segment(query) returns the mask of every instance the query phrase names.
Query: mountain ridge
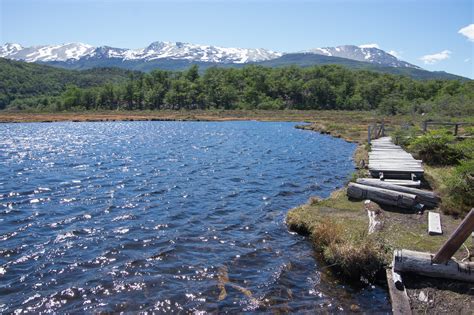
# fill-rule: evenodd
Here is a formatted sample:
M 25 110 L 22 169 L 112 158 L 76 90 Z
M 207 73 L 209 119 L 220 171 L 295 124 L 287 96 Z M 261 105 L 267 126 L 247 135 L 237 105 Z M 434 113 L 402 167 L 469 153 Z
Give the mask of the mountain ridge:
M 301 52 L 293 53 L 280 53 L 265 49 L 227 48 L 216 46 L 190 44 L 179 42 L 164 42 L 156 41 L 143 48 L 139 49 L 116 48 L 109 46 L 100 46 L 96 47 L 82 43 L 69 43 L 58 45 L 47 45 L 24 47 L 20 44 L 8 43 L 0 47 L 0 57 L 14 60 L 46 64 L 61 68 L 81 70 L 104 67 L 115 67 L 148 72 L 155 69 L 172 70 L 183 70 L 196 63 L 203 70 L 212 67 L 234 67 L 238 68 L 250 64 L 275 67 L 295 65 L 304 67 L 309 66 L 331 64 L 339 64 L 349 68 L 362 69 L 394 74 L 406 75 L 418 79 L 458 79 L 465 80 L 466 78 L 443 72 L 431 72 L 399 59 L 377 47 L 366 45 L 357 46 L 353 45 L 346 45 L 334 47 L 316 48 Z
M 176 42 L 155 41 L 143 48 L 136 49 L 120 48 L 108 46 L 94 46 L 82 43 L 69 43 L 57 45 L 43 45 L 26 47 L 15 43 L 7 43 L 0 47 L 0 57 L 29 62 L 52 62 L 56 61 L 72 63 L 81 59 L 111 59 L 151 61 L 157 59 L 180 59 L 192 61 L 224 63 L 241 63 L 258 62 L 276 59 L 286 54 L 295 53 L 291 52 L 283 53 L 261 48 L 231 48 L 209 45 L 204 45 Z M 377 47 L 369 47 L 365 45 L 358 46 L 352 45 L 344 45 L 335 47 L 313 48 L 302 52 L 337 57 L 389 66 L 419 68 L 419 67 L 405 62 Z

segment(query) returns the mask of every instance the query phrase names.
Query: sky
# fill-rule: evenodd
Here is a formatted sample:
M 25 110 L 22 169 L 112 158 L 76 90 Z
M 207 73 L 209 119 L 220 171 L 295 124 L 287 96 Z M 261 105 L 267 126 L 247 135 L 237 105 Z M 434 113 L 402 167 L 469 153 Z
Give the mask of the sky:
M 352 44 L 357 45 L 372 44 L 402 59 L 431 71 L 445 71 L 474 79 L 474 0 L 305 0 L 193 0 L 157 1 L 143 0 L 0 0 L 0 43 L 18 43 L 24 46 L 81 42 L 97 46 L 105 45 L 124 48 L 142 48 L 154 41 L 176 41 L 227 47 L 264 48 L 282 52 L 296 52 L 313 48 Z

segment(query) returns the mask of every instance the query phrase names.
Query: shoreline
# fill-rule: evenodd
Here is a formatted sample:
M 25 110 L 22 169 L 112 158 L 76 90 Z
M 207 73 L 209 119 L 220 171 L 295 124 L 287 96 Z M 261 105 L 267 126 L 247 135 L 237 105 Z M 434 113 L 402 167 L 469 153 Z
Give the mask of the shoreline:
M 348 182 L 343 187 L 332 192 L 328 198 L 322 199 L 315 197 L 310 198 L 307 203 L 289 210 L 286 217 L 286 224 L 290 230 L 307 237 L 312 244 L 315 251 L 327 266 L 340 278 L 345 281 L 354 282 L 378 283 L 388 290 L 385 272 L 392 262 L 392 250 L 402 248 L 426 252 L 435 253 L 457 227 L 461 220 L 454 216 L 443 214 L 438 207 L 429 210 L 440 212 L 444 235 L 429 236 L 427 232 L 427 210 L 420 213 L 409 213 L 392 208 L 382 207 L 372 201 L 369 206 L 372 211 L 381 212 L 382 229 L 369 235 L 368 231 L 369 221 L 364 201 L 349 200 L 346 194 Z M 446 280 L 412 275 L 407 278 L 407 291 L 410 301 L 412 312 L 417 314 L 429 310 L 433 312 L 463 312 L 463 305 L 470 296 L 470 283 L 452 280 L 447 285 Z M 354 139 L 337 130 L 326 130 L 324 124 L 312 123 L 301 128 L 333 136 L 358 144 L 353 155 L 355 170 L 349 183 L 356 178 L 369 176 L 367 170 L 361 164 L 362 160 L 368 161 L 368 147 L 366 138 Z M 439 192 L 439 168 L 426 166 L 425 182 L 435 191 Z M 420 301 L 418 297 L 422 293 L 431 295 L 434 299 Z M 459 260 L 466 255 L 462 248 L 453 256 Z M 469 309 L 474 307 L 474 300 L 466 304 Z
M 98 122 L 121 121 L 228 121 L 233 120 L 237 121 L 246 120 L 273 121 L 307 121 L 323 111 L 299 111 L 295 110 L 279 111 L 260 111 L 240 110 L 214 111 L 206 110 L 178 111 L 164 110 L 162 111 L 101 111 L 95 112 L 91 111 L 83 112 L 40 112 L 0 111 L 0 123 L 44 122 Z

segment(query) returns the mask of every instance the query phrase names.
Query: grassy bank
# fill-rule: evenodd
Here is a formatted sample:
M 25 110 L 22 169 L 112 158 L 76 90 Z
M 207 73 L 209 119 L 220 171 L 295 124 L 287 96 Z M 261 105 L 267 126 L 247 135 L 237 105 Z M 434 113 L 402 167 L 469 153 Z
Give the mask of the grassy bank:
M 329 198 L 322 200 L 315 198 L 310 199 L 308 203 L 289 211 L 287 218 L 287 223 L 290 229 L 309 237 L 316 250 L 320 252 L 323 259 L 337 271 L 351 278 L 373 278 L 382 267 L 390 264 L 392 257 L 393 250 L 401 248 L 435 253 L 459 224 L 463 213 L 462 207 L 457 200 L 453 200 L 452 193 L 449 186 L 455 167 L 431 166 L 425 166 L 425 185 L 430 187 L 441 196 L 443 202 L 439 208 L 431 210 L 440 213 L 444 235 L 430 237 L 427 232 L 427 212 L 406 211 L 389 207 L 381 207 L 373 203 L 370 204 L 371 209 L 376 211 L 382 223 L 382 230 L 369 235 L 368 228 L 369 221 L 366 208 L 363 201 L 349 200 L 344 189 L 334 192 Z M 351 117 L 339 117 L 333 120 L 328 119 L 321 122 L 300 127 L 328 134 L 360 143 L 354 155 L 356 165 L 361 165 L 361 160 L 368 161 L 367 126 L 375 118 L 366 118 L 350 120 Z M 399 126 L 406 123 L 416 126 L 420 126 L 422 117 L 394 116 L 384 120 L 388 126 Z M 367 176 L 367 170 L 359 167 L 352 178 Z M 459 259 L 466 257 L 467 251 L 462 246 L 455 256 Z M 471 143 L 466 144 L 472 150 Z M 465 245 L 470 245 L 468 240 Z

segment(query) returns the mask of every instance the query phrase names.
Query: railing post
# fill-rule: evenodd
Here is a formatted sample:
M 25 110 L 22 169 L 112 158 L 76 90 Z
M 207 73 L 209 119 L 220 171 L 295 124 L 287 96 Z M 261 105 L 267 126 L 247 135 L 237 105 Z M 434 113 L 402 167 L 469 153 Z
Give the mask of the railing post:
M 382 121 L 381 126 L 381 136 L 384 137 L 385 135 L 385 128 L 384 121 Z
M 368 143 L 370 146 L 371 142 L 371 126 L 369 123 L 368 128 Z
M 457 136 L 458 134 L 458 130 L 459 124 L 456 123 L 455 126 L 454 132 L 454 136 Z
M 464 219 L 436 254 L 432 261 L 434 263 L 439 264 L 444 263 L 449 260 L 465 241 L 474 230 L 474 209 L 473 207 Z
M 423 121 L 423 128 L 422 126 L 423 130 L 423 133 L 426 133 L 427 129 L 427 124 L 428 122 L 427 121 Z

